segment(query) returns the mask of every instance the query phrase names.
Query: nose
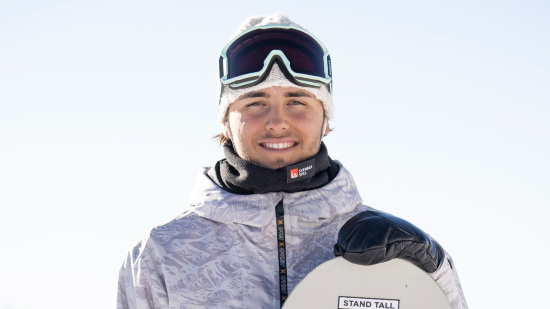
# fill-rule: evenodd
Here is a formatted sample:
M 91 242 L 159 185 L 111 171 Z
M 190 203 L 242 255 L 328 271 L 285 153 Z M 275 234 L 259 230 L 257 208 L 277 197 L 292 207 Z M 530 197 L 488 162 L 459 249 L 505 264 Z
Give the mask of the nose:
M 275 133 L 279 133 L 287 131 L 289 127 L 288 116 L 287 118 L 283 109 L 279 107 L 275 107 L 270 109 L 267 119 L 265 129 L 270 132 Z

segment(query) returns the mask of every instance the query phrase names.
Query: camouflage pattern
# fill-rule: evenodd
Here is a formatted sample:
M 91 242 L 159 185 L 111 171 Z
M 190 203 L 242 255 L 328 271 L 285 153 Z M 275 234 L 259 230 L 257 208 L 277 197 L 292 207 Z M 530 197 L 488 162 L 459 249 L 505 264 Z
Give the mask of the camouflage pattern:
M 279 285 L 275 206 L 282 198 L 284 202 L 287 257 L 288 292 L 291 292 L 298 282 L 315 267 L 334 257 L 333 250 L 340 227 L 356 213 L 373 208 L 363 205 L 352 176 L 339 162 L 341 169 L 334 181 L 319 189 L 294 193 L 275 193 L 244 195 L 232 194 L 221 189 L 206 176 L 207 169 L 202 169 L 190 200 L 191 209 L 168 222 L 153 228 L 130 251 L 120 270 L 118 288 L 117 309 L 169 308 L 173 309 L 196 308 L 225 308 L 229 309 L 244 308 L 279 308 Z M 461 293 L 459 283 L 448 288 L 447 295 Z M 438 271 L 447 280 L 456 273 Z M 458 306 L 454 309 L 467 308 Z

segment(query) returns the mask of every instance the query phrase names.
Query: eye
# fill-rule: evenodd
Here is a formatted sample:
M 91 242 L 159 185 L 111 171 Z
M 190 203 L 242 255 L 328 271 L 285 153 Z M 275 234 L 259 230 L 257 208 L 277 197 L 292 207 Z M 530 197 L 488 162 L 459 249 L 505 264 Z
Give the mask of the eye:
M 256 106 L 260 106 L 261 104 L 261 102 L 254 102 L 249 104 L 248 103 L 247 107 Z
M 298 101 L 292 101 L 288 103 L 290 104 L 288 105 L 306 105 L 302 102 Z

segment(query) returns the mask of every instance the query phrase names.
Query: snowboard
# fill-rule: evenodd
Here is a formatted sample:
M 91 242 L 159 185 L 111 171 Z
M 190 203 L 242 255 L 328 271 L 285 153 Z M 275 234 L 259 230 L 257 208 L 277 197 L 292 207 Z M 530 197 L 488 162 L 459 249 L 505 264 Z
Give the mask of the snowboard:
M 444 293 L 431 276 L 408 261 L 397 259 L 370 266 L 364 266 L 351 263 L 339 256 L 320 265 L 313 270 L 300 281 L 288 297 L 281 309 L 320 309 L 365 308 L 376 309 L 380 308 L 401 309 L 453 309 Z

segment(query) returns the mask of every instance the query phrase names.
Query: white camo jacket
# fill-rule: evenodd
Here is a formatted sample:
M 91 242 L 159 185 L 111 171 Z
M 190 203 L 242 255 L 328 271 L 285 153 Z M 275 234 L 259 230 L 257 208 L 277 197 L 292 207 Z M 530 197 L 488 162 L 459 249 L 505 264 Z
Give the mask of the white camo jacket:
M 206 174 L 208 169 L 202 169 L 190 200 L 191 209 L 179 215 L 167 223 L 154 227 L 129 252 L 120 270 L 117 297 L 117 309 L 189 309 L 193 308 L 222 309 L 252 308 L 273 309 L 280 308 L 279 291 L 279 264 L 277 252 L 277 240 L 275 206 L 283 199 L 286 240 L 287 283 L 289 292 L 315 267 L 334 257 L 333 248 L 340 228 L 346 221 L 359 212 L 373 209 L 363 204 L 352 176 L 337 160 L 340 167 L 339 173 L 330 183 L 319 189 L 293 193 L 282 192 L 261 194 L 243 195 L 232 194 L 219 188 Z M 432 276 L 446 294 L 454 309 L 468 309 L 452 259 L 447 253 L 445 262 Z

